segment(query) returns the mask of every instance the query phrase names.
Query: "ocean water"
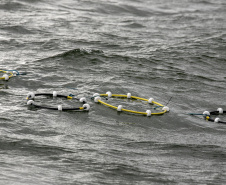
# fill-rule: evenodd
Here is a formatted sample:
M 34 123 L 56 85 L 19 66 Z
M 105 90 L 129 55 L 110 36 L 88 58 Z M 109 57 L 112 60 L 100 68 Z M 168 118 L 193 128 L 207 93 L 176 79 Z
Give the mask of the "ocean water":
M 226 184 L 226 125 L 206 121 L 200 116 L 192 116 L 188 113 L 202 113 L 206 111 L 213 111 L 220 107 L 226 110 L 226 2 L 222 0 L 120 0 L 98 1 L 83 0 L 45 0 L 0 0 L 0 70 L 16 70 L 27 74 L 13 77 L 8 81 L 0 80 L 0 184 L 20 185 L 81 184 L 87 185 L 104 184 L 140 185 L 159 184 Z M 160 116 L 149 117 L 120 112 L 94 102 L 91 98 L 94 93 L 104 93 L 108 91 L 118 95 L 130 93 L 135 96 L 154 99 L 161 104 L 169 106 L 170 112 Z M 29 92 L 40 93 L 50 93 L 54 91 L 66 95 L 72 94 L 79 97 L 86 97 L 91 109 L 87 112 L 69 112 L 30 108 L 26 103 L 26 97 Z M 82 104 L 76 101 L 38 97 L 37 102 L 42 105 L 56 106 L 60 104 L 71 107 L 78 107 Z M 144 111 L 148 106 L 139 102 L 109 99 L 104 101 L 117 105 L 121 103 L 129 109 Z M 222 115 L 221 119 L 226 121 L 226 116 Z

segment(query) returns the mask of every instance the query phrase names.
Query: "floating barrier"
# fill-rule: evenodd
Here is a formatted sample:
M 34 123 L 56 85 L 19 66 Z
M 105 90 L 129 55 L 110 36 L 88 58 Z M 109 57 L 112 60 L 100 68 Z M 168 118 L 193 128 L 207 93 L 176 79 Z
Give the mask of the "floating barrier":
M 76 111 L 81 110 L 88 111 L 90 109 L 90 105 L 86 103 L 86 98 L 80 98 L 80 99 L 73 96 L 68 96 L 57 94 L 56 90 L 55 92 L 54 90 L 53 93 L 31 93 L 33 92 L 28 93 L 27 98 L 27 105 L 31 105 L 37 108 L 46 109 L 54 110 L 65 111 Z M 55 98 L 53 97 L 58 97 L 68 99 L 75 99 L 84 104 L 83 105 L 82 107 L 70 108 L 61 106 L 63 105 L 59 105 L 56 107 L 52 107 L 39 105 L 35 103 L 35 97 L 37 97 L 38 96 L 49 96 Z
M 2 70 L 0 70 L 0 72 L 4 73 L 2 77 L 0 77 L 0 80 L 4 80 L 8 81 L 10 78 L 14 76 L 15 75 L 11 72 L 6 71 Z
M 223 115 L 221 114 L 226 114 L 226 111 L 222 111 L 224 110 L 222 108 L 218 108 L 217 111 L 213 111 L 209 112 L 210 111 L 204 111 L 202 114 L 198 113 L 189 113 L 189 115 L 203 115 L 203 116 L 205 120 L 217 123 L 221 123 L 226 124 L 226 123 L 225 121 L 221 121 L 220 118 L 216 117 L 217 118 L 212 118 L 212 116 Z
M 155 102 L 153 98 L 147 99 L 134 96 L 131 95 L 131 93 L 129 93 L 126 95 L 117 94 L 113 94 L 109 91 L 105 93 L 107 94 L 101 94 L 95 93 L 92 98 L 94 101 L 94 102 L 98 103 L 98 102 L 102 104 L 111 108 L 115 109 L 120 112 L 121 111 L 123 111 L 138 114 L 149 116 L 154 115 L 161 115 L 169 111 L 169 107 L 163 105 L 157 102 Z M 112 97 L 121 98 L 125 98 L 139 100 L 145 101 L 151 104 L 154 104 L 158 106 L 158 107 L 162 107 L 162 111 L 160 112 L 151 112 L 151 110 L 146 110 L 146 112 L 142 112 L 126 109 L 124 109 L 122 105 L 114 106 L 103 101 L 102 101 L 101 97 L 106 97 L 110 98 Z
M 221 123 L 226 124 L 226 122 L 225 121 L 221 121 L 220 118 L 216 117 L 217 118 L 213 118 L 210 116 L 215 116 L 219 115 L 226 114 L 226 111 L 222 111 L 224 110 L 222 108 L 218 108 L 217 111 L 210 111 L 212 112 L 205 111 L 203 112 L 204 118 L 208 121 L 214 122 L 217 123 Z

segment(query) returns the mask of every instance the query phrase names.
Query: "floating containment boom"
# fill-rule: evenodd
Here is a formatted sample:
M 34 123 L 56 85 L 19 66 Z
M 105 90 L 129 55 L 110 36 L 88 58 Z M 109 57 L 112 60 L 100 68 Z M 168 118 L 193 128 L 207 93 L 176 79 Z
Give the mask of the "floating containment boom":
M 28 93 L 27 98 L 27 105 L 36 107 L 37 108 L 48 109 L 52 110 L 67 111 L 83 110 L 88 111 L 90 109 L 90 105 L 86 103 L 86 99 L 84 97 L 79 99 L 79 98 L 57 94 L 56 90 L 55 92 L 54 90 L 53 93 L 31 93 L 33 92 Z M 61 105 L 59 105 L 56 107 L 45 106 L 36 104 L 35 101 L 34 102 L 36 96 L 49 96 L 55 98 L 53 97 L 58 97 L 68 99 L 75 99 L 80 101 L 84 105 L 81 107 L 71 107 L 73 108 L 68 107 L 64 107 Z
M 224 110 L 222 108 L 218 108 L 217 111 L 210 111 L 212 112 L 205 111 L 203 112 L 204 118 L 208 121 L 214 122 L 217 123 L 222 123 L 226 124 L 226 122 L 225 121 L 221 121 L 220 118 L 216 117 L 217 118 L 212 118 L 212 116 L 220 115 L 225 114 L 226 114 L 226 111 L 222 111 Z
M 126 94 L 128 95 L 117 94 L 113 94 L 109 91 L 105 93 L 107 94 L 101 94 L 95 93 L 92 98 L 93 98 L 96 103 L 100 103 L 104 105 L 117 110 L 118 111 L 123 111 L 132 113 L 137 114 L 145 115 L 147 116 L 156 115 L 160 115 L 165 113 L 169 111 L 169 107 L 163 105 L 157 102 L 155 102 L 153 98 L 147 99 L 134 96 L 131 95 L 131 93 Z M 102 101 L 101 97 L 105 97 L 112 98 L 110 97 L 121 98 L 125 98 L 139 100 L 145 101 L 151 104 L 154 104 L 160 106 L 158 107 L 162 107 L 162 111 L 160 112 L 151 112 L 151 110 L 146 110 L 145 112 L 141 112 L 127 109 L 124 109 L 122 105 L 114 106 L 103 101 Z

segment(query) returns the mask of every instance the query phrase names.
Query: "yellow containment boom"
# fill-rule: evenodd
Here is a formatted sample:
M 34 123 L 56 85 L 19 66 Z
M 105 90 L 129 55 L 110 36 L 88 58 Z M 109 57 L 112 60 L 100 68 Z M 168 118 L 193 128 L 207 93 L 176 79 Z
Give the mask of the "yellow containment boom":
M 169 108 L 157 102 L 153 101 L 153 98 L 147 99 L 134 96 L 130 96 L 132 95 L 129 93 L 127 95 L 117 94 L 111 94 L 111 92 L 107 92 L 106 94 L 99 94 L 97 93 L 93 95 L 95 103 L 96 102 L 98 102 L 104 105 L 112 108 L 117 110 L 118 111 L 123 111 L 138 114 L 149 116 L 154 115 L 161 115 L 169 111 Z M 122 108 L 122 105 L 120 105 L 117 107 L 109 104 L 101 100 L 101 97 L 114 97 L 123 98 L 134 99 L 138 100 L 147 101 L 149 103 L 157 105 L 161 107 L 163 107 L 161 112 L 157 112 L 153 113 L 149 110 L 145 111 L 147 112 L 142 112 L 126 109 Z

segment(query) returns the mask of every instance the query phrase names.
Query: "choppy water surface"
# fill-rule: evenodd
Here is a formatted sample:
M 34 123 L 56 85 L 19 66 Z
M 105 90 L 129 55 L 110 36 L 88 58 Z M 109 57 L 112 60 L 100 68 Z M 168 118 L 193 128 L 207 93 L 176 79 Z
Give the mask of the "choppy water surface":
M 186 113 L 201 113 L 206 110 L 211 111 L 221 107 L 226 110 L 225 99 L 226 81 L 226 2 L 222 0 L 187 1 L 183 0 L 120 1 L 116 0 L 106 1 L 52 0 L 44 1 L 22 0 L 1 0 L 0 5 L 0 69 L 11 69 L 28 73 L 11 78 L 8 82 L 0 80 L 0 184 L 148 184 L 226 184 L 226 125 L 205 121 L 199 116 L 191 116 Z M 117 94 L 125 94 L 129 92 L 133 95 L 145 98 L 153 97 L 156 101 L 166 105 L 169 100 L 170 112 L 161 116 L 146 117 L 123 113 L 119 114 L 114 110 L 93 102 L 90 98 L 94 93 L 104 93 L 108 91 Z M 91 107 L 90 112 L 63 112 L 40 109 L 29 109 L 26 104 L 27 92 L 50 93 L 54 91 L 66 95 L 73 94 L 80 97 L 85 96 Z M 38 101 L 53 105 L 60 103 L 66 106 L 82 106 L 75 101 L 52 100 L 41 96 Z M 127 102 L 123 100 L 123 104 L 142 110 L 148 106 L 137 102 Z M 226 121 L 226 115 L 220 118 Z M 109 100 L 117 104 L 121 102 Z

